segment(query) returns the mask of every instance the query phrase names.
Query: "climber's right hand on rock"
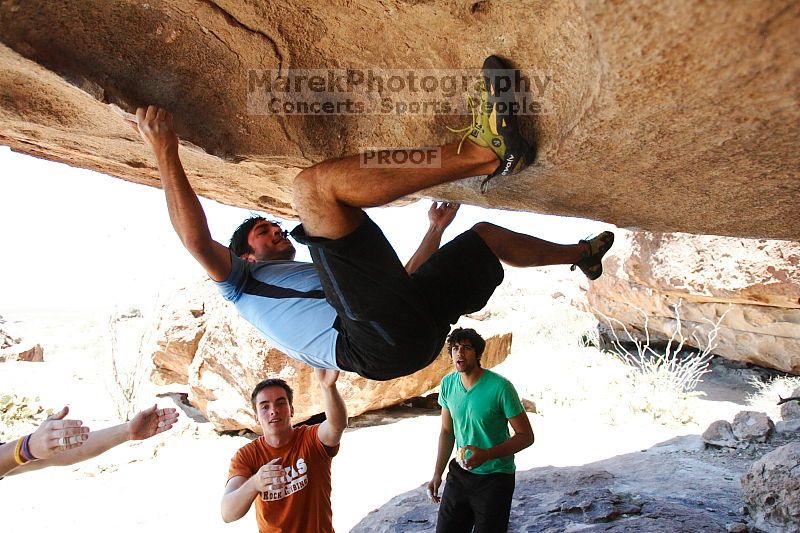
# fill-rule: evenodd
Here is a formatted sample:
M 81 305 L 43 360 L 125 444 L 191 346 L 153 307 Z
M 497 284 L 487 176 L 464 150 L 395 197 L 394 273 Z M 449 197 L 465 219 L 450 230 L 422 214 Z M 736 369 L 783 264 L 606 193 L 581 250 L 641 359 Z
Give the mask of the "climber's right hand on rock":
M 178 140 L 177 136 L 174 131 L 172 122 L 173 118 L 171 113 L 154 105 L 149 105 L 151 106 L 138 108 L 136 112 L 136 120 L 125 119 L 126 123 L 139 133 L 144 140 L 153 150 L 157 156 L 164 154 L 171 150 L 177 152 Z

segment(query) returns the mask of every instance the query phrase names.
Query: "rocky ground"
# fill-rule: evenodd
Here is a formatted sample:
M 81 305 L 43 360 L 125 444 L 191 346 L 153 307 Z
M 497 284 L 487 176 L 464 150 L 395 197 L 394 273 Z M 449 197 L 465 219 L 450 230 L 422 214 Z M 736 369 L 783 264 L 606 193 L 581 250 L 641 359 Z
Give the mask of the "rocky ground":
M 742 450 L 707 447 L 698 435 L 677 437 L 650 448 L 579 466 L 563 467 L 546 466 L 518 472 L 511 518 L 511 530 L 550 533 L 569 531 L 659 532 L 752 531 L 753 521 L 743 503 L 740 482 L 741 475 L 760 457 L 782 445 L 800 440 L 800 432 L 776 434 L 768 443 L 750 446 Z M 435 529 L 436 509 L 429 502 L 423 486 L 398 496 L 363 519 L 352 531 L 365 532 L 431 531 Z
M 703 396 L 681 399 L 665 410 L 629 379 L 629 369 L 597 349 L 582 347 L 570 329 L 581 319 L 570 305 L 571 293 L 550 283 L 538 292 L 515 300 L 514 278 L 501 295 L 505 307 L 490 306 L 489 315 L 508 320 L 515 333 L 512 355 L 496 370 L 510 377 L 524 397 L 536 404 L 536 413 L 528 413 L 537 437 L 534 445 L 517 456 L 518 478 L 512 518 L 513 531 L 734 531 L 754 524 L 744 511 L 739 479 L 752 462 L 776 446 L 800 436 L 782 432 L 765 443 L 730 449 L 705 448 L 699 436 L 716 419 L 732 421 L 735 414 L 746 409 L 767 412 L 775 421 L 780 420 L 774 397 L 753 404 L 754 385 L 776 376 L 756 368 L 717 360 L 700 385 Z M 183 415 L 173 431 L 144 442 L 122 445 L 106 455 L 80 465 L 38 472 L 0 480 L 0 495 L 4 511 L 0 524 L 2 532 L 69 531 L 174 531 L 179 530 L 254 531 L 253 513 L 233 524 L 222 524 L 217 511 L 230 457 L 249 437 L 216 434 L 208 421 L 183 401 L 186 391 L 177 386 L 157 387 L 144 381 L 136 405 L 178 405 Z M 423 487 L 431 475 L 440 420 L 436 409 L 424 404 L 371 412 L 352 420 L 333 467 L 334 522 L 337 531 L 433 531 L 437 507 L 426 501 Z M 67 404 L 94 429 L 118 423 L 120 386 L 110 379 L 110 339 L 107 316 L 17 312 L 16 317 L 44 348 L 44 363 L 8 362 L 0 364 L 0 390 L 53 409 Z M 117 349 L 135 350 L 146 319 L 133 317 L 117 333 Z M 0 426 L 6 436 L 24 433 L 24 424 Z M 536 328 L 518 322 L 536 309 L 539 317 Z

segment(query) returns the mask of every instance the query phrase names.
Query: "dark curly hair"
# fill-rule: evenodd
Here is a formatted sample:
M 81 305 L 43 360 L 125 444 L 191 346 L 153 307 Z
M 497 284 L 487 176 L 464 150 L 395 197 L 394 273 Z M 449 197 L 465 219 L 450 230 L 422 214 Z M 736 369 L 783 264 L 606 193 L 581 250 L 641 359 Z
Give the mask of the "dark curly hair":
M 267 220 L 263 217 L 258 215 L 254 215 L 243 221 L 234 232 L 230 240 L 229 249 L 238 257 L 248 253 L 253 253 L 253 249 L 248 243 L 248 236 L 251 229 L 261 220 Z
M 480 360 L 480 358 L 485 349 L 486 343 L 484 339 L 473 328 L 455 328 L 450 334 L 447 339 L 448 351 L 451 351 L 454 344 L 460 344 L 462 341 L 467 340 L 471 342 L 471 344 L 475 350 L 477 359 Z

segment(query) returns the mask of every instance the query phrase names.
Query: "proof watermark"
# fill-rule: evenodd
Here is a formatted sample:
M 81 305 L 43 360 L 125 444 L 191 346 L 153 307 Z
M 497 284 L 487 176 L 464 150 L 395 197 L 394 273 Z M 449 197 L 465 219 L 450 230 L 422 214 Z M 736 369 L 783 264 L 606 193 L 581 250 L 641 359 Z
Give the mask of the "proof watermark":
M 481 96 L 481 87 L 489 80 L 489 91 L 502 96 L 503 103 L 519 115 L 547 114 L 552 107 L 549 97 L 552 92 L 552 77 L 549 72 L 526 70 L 524 76 L 520 70 L 488 71 L 457 69 L 404 70 L 390 69 L 295 69 L 281 71 L 250 69 L 247 75 L 247 108 L 251 115 L 356 115 L 367 114 L 390 115 L 470 115 L 477 110 Z
M 362 168 L 390 168 L 394 169 L 405 168 L 412 168 L 416 169 L 427 168 L 441 168 L 442 160 L 442 151 L 440 147 L 425 147 L 412 149 L 404 148 L 369 148 L 359 153 L 359 166 Z

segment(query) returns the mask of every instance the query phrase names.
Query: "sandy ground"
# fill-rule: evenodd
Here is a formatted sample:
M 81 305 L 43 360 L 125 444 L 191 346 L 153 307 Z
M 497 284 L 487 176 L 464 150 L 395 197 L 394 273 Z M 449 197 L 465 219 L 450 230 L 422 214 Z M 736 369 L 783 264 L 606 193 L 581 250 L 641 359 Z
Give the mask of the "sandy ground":
M 183 415 L 174 430 L 143 442 L 125 444 L 98 458 L 72 467 L 55 468 L 0 480 L 0 531 L 7 533 L 50 531 L 68 532 L 133 531 L 255 531 L 253 512 L 234 524 L 222 524 L 218 506 L 231 457 L 236 449 L 249 441 L 244 437 L 217 435 L 208 423 Z M 511 356 L 497 371 L 510 377 L 522 394 L 538 403 L 539 413 L 529 415 L 536 435 L 536 444 L 516 456 L 519 471 L 545 465 L 562 466 L 579 465 L 646 448 L 680 435 L 701 433 L 713 419 L 731 419 L 735 413 L 747 407 L 748 386 L 724 376 L 708 379 L 702 385 L 709 395 L 692 401 L 690 423 L 665 425 L 645 416 L 627 413 L 623 389 L 608 384 L 620 381 L 620 367 L 594 349 L 561 346 L 531 338 L 542 334 L 521 328 Z M 66 404 L 94 429 L 117 424 L 114 386 L 109 384 L 108 320 L 103 316 L 16 311 L 15 317 L 45 349 L 45 363 L 0 363 L 0 392 L 39 398 L 39 403 L 54 409 Z M 347 531 L 367 514 L 395 496 L 427 482 L 433 469 L 439 425 L 435 411 L 400 409 L 369 414 L 344 434 L 340 453 L 333 463 L 333 496 L 334 522 L 337 531 Z M 146 381 L 138 401 L 143 408 L 157 400 L 160 406 L 172 406 L 181 386 L 156 387 Z M 119 344 L 135 348 L 137 335 L 121 332 Z M 528 311 L 520 308 L 507 313 Z

